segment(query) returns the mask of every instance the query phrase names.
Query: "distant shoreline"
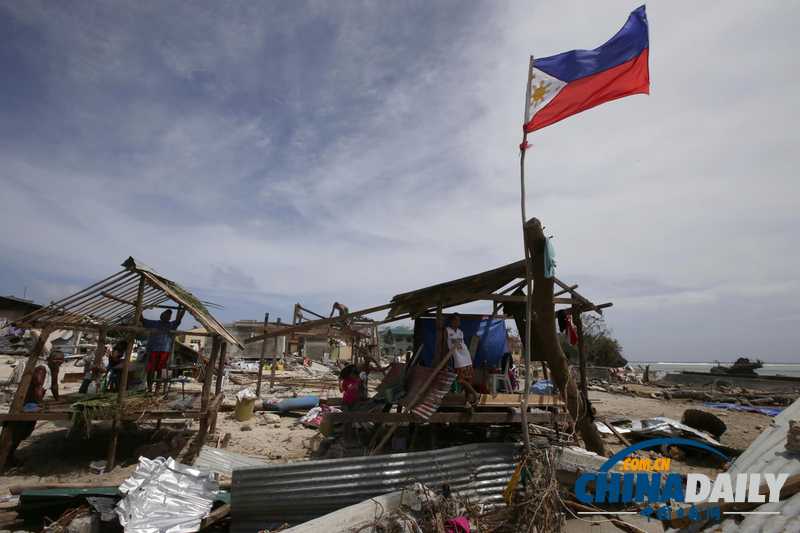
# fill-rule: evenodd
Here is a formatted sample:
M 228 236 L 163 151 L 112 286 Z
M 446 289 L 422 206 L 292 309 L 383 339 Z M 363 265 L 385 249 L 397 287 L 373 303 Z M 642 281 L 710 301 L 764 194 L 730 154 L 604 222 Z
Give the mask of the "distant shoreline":
M 734 362 L 722 362 L 718 363 L 714 362 L 629 362 L 628 364 L 635 368 L 641 367 L 650 366 L 650 371 L 657 374 L 677 373 L 683 370 L 697 372 L 711 371 L 710 369 L 719 365 L 726 366 L 730 366 Z M 763 363 L 763 367 L 756 370 L 757 374 L 763 376 L 772 376 L 779 375 L 796 377 L 800 377 L 800 363 Z

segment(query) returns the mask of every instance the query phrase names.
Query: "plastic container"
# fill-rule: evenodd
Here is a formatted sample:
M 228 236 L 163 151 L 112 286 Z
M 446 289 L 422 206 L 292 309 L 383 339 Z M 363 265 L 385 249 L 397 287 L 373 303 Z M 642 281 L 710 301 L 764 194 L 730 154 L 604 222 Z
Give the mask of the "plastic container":
M 254 406 L 258 398 L 244 398 L 242 401 L 238 400 L 235 407 L 234 416 L 235 420 L 242 422 L 249 421 L 252 417 Z
M 103 460 L 101 461 L 93 462 L 90 466 L 90 470 L 92 474 L 99 475 L 103 474 L 105 469 L 107 465 L 107 461 Z
M 88 396 L 96 395 L 98 392 L 100 388 L 98 381 L 92 381 L 88 387 L 87 392 Z

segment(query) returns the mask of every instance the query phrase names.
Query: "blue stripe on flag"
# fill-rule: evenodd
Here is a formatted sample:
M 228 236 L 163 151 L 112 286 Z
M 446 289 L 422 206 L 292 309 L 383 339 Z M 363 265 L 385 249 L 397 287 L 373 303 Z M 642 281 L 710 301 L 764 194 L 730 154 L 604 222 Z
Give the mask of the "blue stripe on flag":
M 631 13 L 624 27 L 613 37 L 607 42 L 595 50 L 576 50 L 549 57 L 534 60 L 534 67 L 558 79 L 568 83 L 586 77 L 594 75 L 637 58 L 649 46 L 648 35 L 648 26 L 644 4 Z

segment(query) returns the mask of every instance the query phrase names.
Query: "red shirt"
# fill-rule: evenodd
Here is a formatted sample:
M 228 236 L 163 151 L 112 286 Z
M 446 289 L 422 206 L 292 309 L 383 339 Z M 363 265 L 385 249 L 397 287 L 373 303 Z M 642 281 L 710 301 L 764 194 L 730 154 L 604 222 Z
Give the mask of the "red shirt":
M 361 384 L 361 380 L 359 378 L 351 379 L 349 378 L 342 381 L 344 391 L 343 393 L 342 402 L 350 404 L 356 404 L 358 400 L 358 395 Z

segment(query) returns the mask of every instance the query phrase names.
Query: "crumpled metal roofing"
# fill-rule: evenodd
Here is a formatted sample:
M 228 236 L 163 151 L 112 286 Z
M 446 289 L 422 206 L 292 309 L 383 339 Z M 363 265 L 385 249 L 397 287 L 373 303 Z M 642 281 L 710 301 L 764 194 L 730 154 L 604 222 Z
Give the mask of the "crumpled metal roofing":
M 203 446 L 194 464 L 197 468 L 209 469 L 218 474 L 231 477 L 233 470 L 237 468 L 263 465 L 267 463 L 257 459 L 220 449 Z
M 431 451 L 291 463 L 261 467 L 237 468 L 233 473 L 231 495 L 231 533 L 254 533 L 265 529 L 276 528 L 286 523 L 296 525 L 376 496 L 401 489 L 408 476 L 415 476 L 431 489 L 439 493 L 444 479 L 455 490 L 478 500 L 499 501 L 519 461 L 519 445 L 512 443 L 489 443 L 467 445 Z
M 443 368 L 410 410 L 427 420 L 431 415 L 435 413 L 441 404 L 442 398 L 450 389 L 457 374 L 448 368 Z M 398 401 L 402 406 L 407 408 L 423 387 L 435 369 L 421 366 L 414 365 L 406 371 L 405 388 L 405 395 Z
M 172 458 L 150 460 L 143 457 L 133 474 L 122 483 L 119 490 L 126 495 L 117 505 L 116 512 L 126 533 L 191 533 L 199 530 L 202 518 L 207 517 L 219 491 L 219 484 L 210 470 L 202 470 L 178 463 Z
M 790 420 L 800 419 L 800 399 L 778 415 L 774 420 L 735 462 L 739 470 L 731 466 L 727 471 L 731 476 L 732 485 L 736 487 L 736 478 L 739 473 L 787 473 L 791 476 L 800 473 L 800 455 L 787 451 L 785 445 Z M 763 504 L 750 511 L 779 511 L 780 515 L 748 515 L 742 520 L 740 515 L 732 515 L 718 523 L 699 522 L 685 529 L 669 529 L 668 533 L 704 531 L 710 533 L 731 533 L 735 532 L 748 533 L 787 533 L 800 531 L 800 492 L 782 501 Z

